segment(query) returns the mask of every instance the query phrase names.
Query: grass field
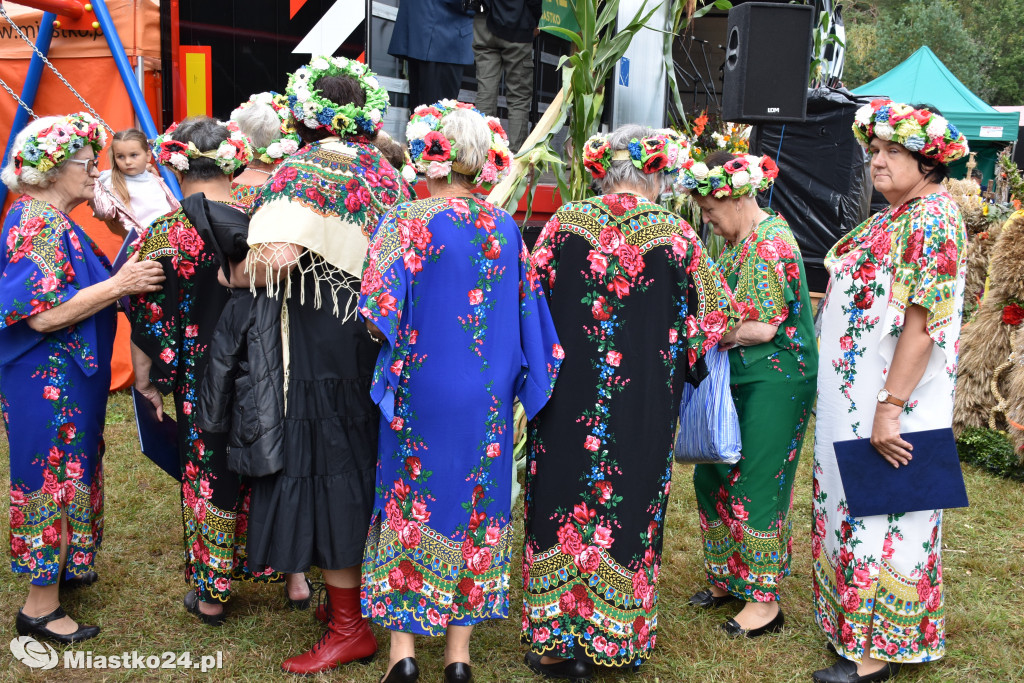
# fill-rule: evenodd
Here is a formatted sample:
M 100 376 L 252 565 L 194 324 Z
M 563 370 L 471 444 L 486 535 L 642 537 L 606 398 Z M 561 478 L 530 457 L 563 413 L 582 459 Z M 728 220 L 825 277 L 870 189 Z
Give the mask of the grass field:
M 48 672 L 30 670 L 7 652 L 6 639 L 15 637 L 14 618 L 25 597 L 26 577 L 0 571 L 0 614 L 4 614 L 4 651 L 0 656 L 0 679 L 13 681 L 160 680 L 262 681 L 291 679 L 279 670 L 280 661 L 309 647 L 322 632 L 311 613 L 286 610 L 281 586 L 238 584 L 226 624 L 218 630 L 205 626 L 184 611 L 179 496 L 176 484 L 139 453 L 129 397 L 120 393 L 111 397 L 107 417 L 106 494 L 106 538 L 95 565 L 101 580 L 92 587 L 66 596 L 63 604 L 75 618 L 102 626 L 102 634 L 81 648 L 106 657 L 134 651 L 143 656 L 189 651 L 193 658 L 222 652 L 223 669 L 205 674 L 194 671 L 100 671 L 64 670 L 61 664 Z M 633 683 L 810 681 L 810 671 L 832 663 L 813 618 L 810 581 L 811 439 L 807 439 L 796 485 L 794 509 L 795 553 L 792 577 L 783 585 L 786 627 L 782 634 L 751 641 L 730 641 L 717 626 L 737 610 L 734 606 L 703 614 L 686 606 L 687 598 L 702 586 L 700 544 L 690 468 L 676 468 L 661 577 L 658 643 L 653 657 L 634 675 L 607 672 L 597 680 Z M 965 474 L 971 508 L 947 512 L 944 529 L 944 577 L 946 582 L 947 656 L 937 663 L 905 667 L 899 680 L 965 682 L 1024 681 L 1024 486 L 966 467 Z M 510 620 L 479 626 L 472 645 L 476 681 L 538 681 L 522 664 L 523 647 L 519 644 L 519 593 L 514 569 Z M 371 665 L 353 664 L 309 680 L 376 683 L 385 670 L 385 648 Z M 421 682 L 436 683 L 442 680 L 443 642 L 419 640 Z M 0 467 L 7 477 L 6 441 L 2 441 Z M 387 647 L 387 633 L 375 628 L 381 648 Z

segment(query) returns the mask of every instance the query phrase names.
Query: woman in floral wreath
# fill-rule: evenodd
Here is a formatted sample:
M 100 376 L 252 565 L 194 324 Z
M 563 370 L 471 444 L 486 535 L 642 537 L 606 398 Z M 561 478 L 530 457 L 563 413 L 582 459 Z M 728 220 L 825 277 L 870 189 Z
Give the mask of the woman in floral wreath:
M 692 596 L 689 603 L 705 610 L 737 600 L 744 602 L 743 610 L 721 626 L 731 636 L 755 637 L 780 630 L 785 621 L 779 603 L 779 583 L 789 572 L 791 541 L 790 504 L 799 457 L 815 396 L 818 359 L 812 312 L 800 252 L 786 221 L 770 210 L 759 208 L 755 195 L 770 186 L 779 171 L 771 158 L 717 151 L 701 162 L 686 160 L 679 182 L 699 204 L 704 218 L 727 243 L 718 260 L 741 312 L 740 325 L 723 338 L 719 348 L 729 351 L 732 393 L 741 426 L 742 456 L 737 465 L 696 465 L 694 479 L 703 544 L 705 574 L 711 586 Z
M 281 164 L 255 200 L 249 234 L 248 274 L 235 272 L 232 283 L 266 287 L 268 294 L 281 300 L 280 331 L 284 349 L 284 438 L 287 455 L 281 472 L 253 479 L 253 500 L 248 549 L 251 563 L 291 573 L 305 572 L 314 564 L 322 569 L 328 600 L 323 614 L 329 628 L 309 651 L 286 660 L 281 667 L 290 673 L 313 674 L 374 656 L 378 645 L 360 606 L 360 567 L 374 496 L 379 412 L 369 393 L 379 347 L 357 316 L 359 285 L 370 235 L 377 222 L 400 198 L 398 174 L 372 144 L 382 125 L 389 94 L 363 64 L 340 57 L 316 57 L 289 77 L 287 90 L 291 111 L 305 146 Z
M 206 372 L 211 337 L 229 297 L 229 290 L 218 283 L 218 272 L 244 260 L 248 250 L 246 240 L 248 219 L 231 197 L 231 176 L 253 158 L 248 141 L 233 124 L 226 125 L 206 116 L 190 117 L 154 141 L 154 156 L 177 175 L 184 197 L 179 208 L 146 227 L 131 248 L 142 260 L 160 263 L 167 279 L 161 292 L 133 297 L 130 302 L 135 388 L 153 403 L 158 415 L 162 415 L 162 394 L 173 394 L 176 408 L 179 453 L 182 470 L 182 520 L 187 592 L 184 599 L 185 608 L 209 626 L 222 625 L 233 579 L 268 581 L 281 580 L 270 571 L 253 572 L 246 561 L 245 547 L 250 487 L 227 468 L 227 435 L 204 431 L 199 425 L 198 388 Z
M 380 447 L 373 520 L 363 567 L 364 613 L 392 632 L 387 683 L 409 683 L 418 679 L 413 635 L 446 636 L 444 682 L 465 683 L 471 680 L 469 641 L 474 624 L 508 616 L 513 537 L 510 496 L 513 446 L 513 398 L 518 396 L 531 417 L 549 398 L 562 355 L 546 303 L 516 222 L 506 211 L 474 198 L 472 188 L 497 182 L 508 167 L 507 138 L 496 120 L 460 103 L 446 100 L 416 109 L 407 129 L 412 156 L 426 177 L 431 198 L 401 205 L 387 214 L 374 233 L 363 274 L 360 310 L 373 334 L 382 342 L 371 395 L 381 408 Z
M 850 515 L 832 444 L 836 441 L 870 437 L 871 443 L 894 468 L 908 463 L 914 453 L 900 433 L 951 427 L 966 266 L 964 224 L 958 207 L 941 183 L 947 175 L 947 164 L 967 154 L 966 138 L 933 108 L 876 99 L 856 112 L 853 134 L 869 153 L 872 182 L 891 205 L 843 237 L 824 258 L 831 277 L 821 319 L 820 352 L 825 370 L 818 377 L 812 535 L 813 583 L 817 622 L 840 658 L 833 666 L 814 672 L 814 680 L 822 683 L 876 681 L 893 677 L 903 663 L 932 661 L 944 655 L 945 618 L 941 555 L 942 510 L 854 518 Z
M 17 633 L 67 644 L 93 638 L 100 628 L 76 624 L 61 608 L 59 590 L 91 585 L 98 577 L 92 566 L 103 535 L 103 437 L 115 324 L 114 302 L 124 295 L 157 291 L 163 278 L 160 267 L 130 259 L 113 277 L 106 257 L 69 215 L 73 208 L 92 198 L 97 178 L 96 156 L 107 140 L 100 123 L 85 113 L 40 118 L 27 125 L 15 138 L 1 178 L 6 186 L 22 196 L 14 201 L 3 223 L 0 279 L 0 400 L 10 459 L 10 540 L 12 572 L 31 575 L 27 599 L 16 620 Z
M 562 206 L 545 227 L 531 256 L 547 294 L 565 357 L 552 399 L 533 421 L 526 485 L 526 526 L 524 556 L 523 642 L 530 647 L 525 663 L 541 676 L 588 681 L 595 665 L 636 668 L 651 655 L 656 640 L 658 583 L 664 524 L 671 478 L 673 438 L 684 381 L 697 385 L 708 373 L 702 356 L 731 330 L 734 313 L 726 284 L 695 232 L 685 221 L 654 203 L 683 160 L 683 149 L 669 137 L 644 127 L 628 124 L 606 137 L 591 138 L 584 149 L 584 161 L 604 194 Z
M 283 159 L 297 151 L 301 142 L 294 125 L 286 96 L 271 91 L 254 94 L 231 113 L 230 118 L 248 138 L 253 148 L 253 158 L 242 173 L 231 182 L 232 198 L 248 210 L 261 188 L 269 179 L 274 169 Z

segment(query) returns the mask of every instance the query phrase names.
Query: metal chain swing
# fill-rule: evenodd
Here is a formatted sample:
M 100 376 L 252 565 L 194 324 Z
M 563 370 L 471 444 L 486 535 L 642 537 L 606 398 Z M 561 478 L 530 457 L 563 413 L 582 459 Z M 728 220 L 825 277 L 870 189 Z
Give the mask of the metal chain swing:
M 14 20 L 10 18 L 0 1 L 0 14 L 14 29 L 22 39 L 57 77 L 88 110 L 99 123 L 105 127 L 113 135 L 113 130 L 95 110 L 66 79 L 60 72 L 21 29 Z M 4 89 L 14 97 L 34 118 L 39 118 L 7 84 L 0 81 Z
M 22 100 L 23 99 L 0 78 L 0 86 L 15 99 L 19 106 L 25 110 L 34 120 L 39 118 L 28 104 Z

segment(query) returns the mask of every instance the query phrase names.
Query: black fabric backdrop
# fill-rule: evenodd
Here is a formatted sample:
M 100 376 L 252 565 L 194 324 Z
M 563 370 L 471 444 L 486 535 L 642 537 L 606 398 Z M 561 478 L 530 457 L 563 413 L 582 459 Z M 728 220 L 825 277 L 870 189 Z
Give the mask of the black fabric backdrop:
M 804 123 L 758 124 L 752 134 L 751 153 L 765 154 L 777 161 L 779 175 L 772 189 L 759 197 L 760 204 L 769 205 L 787 220 L 801 249 L 810 291 L 824 292 L 828 278 L 823 266 L 823 257 L 838 239 L 869 216 L 868 205 L 871 188 L 866 172 L 866 156 L 854 137 L 851 128 L 856 110 L 871 99 L 853 95 L 845 89 L 818 88 L 808 91 L 807 118 Z

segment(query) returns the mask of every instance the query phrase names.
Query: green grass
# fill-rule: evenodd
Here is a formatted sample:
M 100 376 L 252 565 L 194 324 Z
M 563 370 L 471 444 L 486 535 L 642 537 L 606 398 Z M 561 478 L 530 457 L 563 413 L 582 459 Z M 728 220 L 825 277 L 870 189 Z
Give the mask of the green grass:
M 4 651 L 0 656 L 0 678 L 13 681 L 146 680 L 290 680 L 278 671 L 280 661 L 309 647 L 322 632 L 310 613 L 285 610 L 281 585 L 238 584 L 225 627 L 212 630 L 184 611 L 179 494 L 175 483 L 139 453 L 128 396 L 111 396 L 107 419 L 106 492 L 106 538 L 95 567 L 102 579 L 92 587 L 66 596 L 63 604 L 75 618 L 102 626 L 102 634 L 83 647 L 105 657 L 135 650 L 144 656 L 189 650 L 194 657 L 222 652 L 224 669 L 211 673 L 172 671 L 70 671 L 59 667 L 46 672 L 32 671 Z M 686 599 L 703 585 L 700 542 L 690 468 L 676 468 L 661 577 L 658 642 L 653 658 L 635 675 L 607 673 L 597 679 L 637 682 L 713 682 L 810 681 L 809 672 L 832 663 L 813 618 L 810 581 L 811 439 L 807 439 L 799 471 L 794 502 L 795 552 L 793 575 L 782 585 L 787 627 L 781 635 L 750 641 L 730 641 L 717 626 L 736 611 L 734 606 L 704 614 L 687 607 Z M 936 663 L 904 667 L 901 681 L 1024 681 L 1024 629 L 1020 617 L 1024 607 L 1024 487 L 967 466 L 964 471 L 972 507 L 946 512 L 944 531 L 944 577 L 946 581 L 947 656 Z M 472 651 L 477 681 L 539 681 L 522 664 L 523 647 L 519 643 L 518 567 L 512 570 L 511 620 L 480 625 L 474 636 Z M 386 663 L 387 634 L 374 626 L 382 652 L 368 667 L 356 663 L 310 680 L 377 683 Z M 26 577 L 0 571 L 0 613 L 6 621 L 3 638 L 15 637 L 14 618 L 25 597 Z M 420 638 L 418 657 L 424 683 L 441 681 L 443 642 Z M 7 457 L 0 460 L 6 477 Z

